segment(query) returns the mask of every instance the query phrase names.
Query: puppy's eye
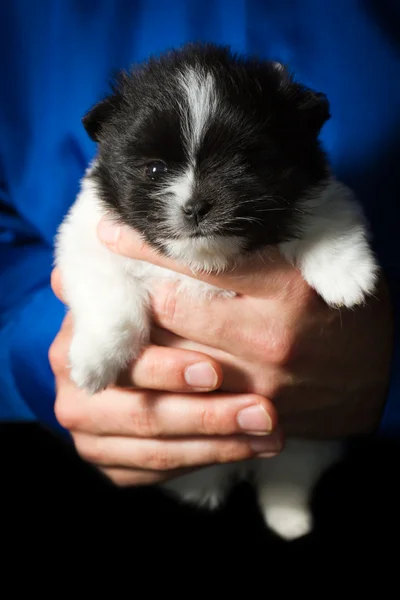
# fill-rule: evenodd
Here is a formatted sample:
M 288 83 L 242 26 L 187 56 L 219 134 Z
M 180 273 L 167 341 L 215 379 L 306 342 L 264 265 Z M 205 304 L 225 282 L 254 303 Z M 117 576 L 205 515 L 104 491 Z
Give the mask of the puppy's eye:
M 161 178 L 168 170 L 167 165 L 163 162 L 159 160 L 150 162 L 146 165 L 145 169 L 145 173 L 148 178 L 155 181 Z

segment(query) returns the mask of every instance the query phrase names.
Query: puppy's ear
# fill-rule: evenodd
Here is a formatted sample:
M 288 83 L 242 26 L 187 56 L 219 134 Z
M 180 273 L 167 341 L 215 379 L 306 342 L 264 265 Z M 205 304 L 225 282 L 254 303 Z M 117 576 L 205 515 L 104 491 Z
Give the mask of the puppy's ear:
M 121 101 L 119 94 L 115 94 L 95 104 L 82 119 L 83 126 L 91 139 L 96 142 L 99 142 L 101 137 L 101 131 L 103 126 L 119 108 Z
M 273 70 L 281 77 L 282 81 L 282 84 L 287 78 L 288 80 L 291 78 L 290 74 L 283 63 L 275 61 L 272 61 L 270 64 Z
M 313 136 L 318 136 L 324 124 L 330 117 L 330 108 L 328 100 L 325 94 L 313 90 L 305 86 L 295 82 L 293 76 L 283 64 L 276 62 L 271 64 L 278 77 L 279 83 L 279 90 L 283 93 L 295 112 L 297 120 L 300 116 L 300 121 L 308 132 Z
M 318 136 L 323 126 L 330 118 L 330 106 L 326 95 L 303 86 L 298 86 L 298 109 L 305 125 L 312 135 Z

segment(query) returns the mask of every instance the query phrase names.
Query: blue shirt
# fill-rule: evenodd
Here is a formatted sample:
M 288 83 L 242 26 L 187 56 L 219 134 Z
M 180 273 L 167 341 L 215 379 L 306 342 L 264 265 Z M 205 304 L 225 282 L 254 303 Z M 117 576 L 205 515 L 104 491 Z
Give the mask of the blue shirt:
M 59 428 L 54 416 L 54 381 L 46 355 L 66 311 L 50 290 L 49 279 L 52 266 L 52 246 L 56 229 L 75 197 L 84 168 L 94 155 L 95 147 L 81 126 L 81 118 L 88 108 L 107 92 L 107 81 L 115 70 L 184 42 L 205 40 L 230 45 L 239 52 L 253 53 L 288 63 L 301 81 L 328 95 L 333 116 L 323 129 L 322 138 L 338 176 L 353 187 L 365 207 L 375 236 L 375 245 L 389 279 L 396 315 L 400 309 L 398 292 L 399 270 L 395 202 L 399 195 L 398 162 L 400 155 L 400 4 L 395 0 L 357 2 L 346 0 L 178 0 L 137 2 L 130 0 L 16 0 L 0 3 L 0 350 L 0 420 L 37 420 L 53 428 Z M 380 432 L 400 436 L 400 351 L 397 335 L 390 388 Z

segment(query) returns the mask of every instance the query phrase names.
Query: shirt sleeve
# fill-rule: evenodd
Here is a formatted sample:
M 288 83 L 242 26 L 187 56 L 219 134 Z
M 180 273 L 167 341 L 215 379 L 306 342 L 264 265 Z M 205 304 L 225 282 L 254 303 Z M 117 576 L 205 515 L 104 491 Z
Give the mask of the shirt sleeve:
M 35 420 L 55 431 L 63 432 L 54 416 L 55 386 L 48 359 L 48 350 L 59 328 L 65 313 L 65 307 L 54 296 L 50 287 L 50 277 L 53 264 L 53 243 L 57 228 L 76 196 L 80 179 L 95 150 L 81 124 L 81 117 L 100 95 L 100 88 L 111 69 L 106 60 L 95 62 L 93 54 L 100 50 L 92 44 L 88 46 L 84 27 L 79 26 L 82 10 L 66 2 L 36 4 L 25 0 L 17 0 L 12 3 L 0 3 L 0 81 L 4 83 L 4 93 L 0 94 L 0 421 Z M 93 33 L 93 39 L 101 43 L 102 35 Z M 100 30 L 104 15 L 97 25 Z M 65 35 L 65 31 L 73 31 L 73 35 Z
M 59 328 L 65 313 L 65 308 L 52 292 L 49 280 L 52 264 L 52 249 L 42 242 L 17 235 L 14 230 L 1 231 L 3 240 L 0 244 L 0 421 L 18 421 L 37 420 L 53 430 L 58 430 L 63 433 L 55 418 L 54 411 L 55 390 L 53 377 L 48 360 L 48 349 Z

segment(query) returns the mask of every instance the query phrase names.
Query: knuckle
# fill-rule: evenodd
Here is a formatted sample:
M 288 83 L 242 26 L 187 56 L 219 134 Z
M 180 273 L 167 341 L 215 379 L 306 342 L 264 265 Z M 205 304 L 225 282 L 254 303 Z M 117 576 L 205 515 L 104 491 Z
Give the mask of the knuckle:
M 236 327 L 236 340 L 237 342 L 243 350 L 243 355 L 245 358 L 249 356 L 256 360 L 264 359 L 270 355 L 270 346 L 274 346 L 270 339 L 274 336 L 269 327 L 261 325 L 258 327 L 240 328 Z M 229 326 L 226 333 L 229 337 Z
M 72 430 L 76 427 L 77 421 L 77 417 L 73 407 L 64 394 L 58 393 L 55 404 L 54 409 L 55 415 L 57 420 L 61 426 L 68 430 Z
M 144 362 L 141 366 L 142 374 L 141 378 L 143 385 L 152 388 L 160 389 L 157 387 L 160 386 L 163 378 L 163 372 L 165 368 L 164 364 L 157 358 L 147 355 Z
M 51 273 L 50 284 L 52 289 L 54 293 L 57 293 L 60 289 L 60 274 L 58 269 L 54 268 Z
M 225 318 L 218 322 L 215 320 L 210 320 L 206 323 L 202 323 L 203 327 L 204 327 L 206 336 L 210 335 L 210 339 L 225 340 L 230 340 L 232 337 L 232 333 L 237 331 L 237 326 L 234 322 L 227 318 Z
M 67 363 L 67 356 L 68 352 L 66 344 L 62 340 L 60 333 L 55 339 L 51 345 L 48 352 L 48 359 L 53 372 L 55 374 L 61 373 L 65 370 Z
M 260 379 L 260 381 L 256 381 L 254 387 L 253 391 L 259 396 L 273 400 L 277 398 L 280 394 L 282 390 L 285 386 L 283 380 L 281 372 L 277 368 L 277 370 L 264 375 Z
M 213 408 L 208 406 L 202 408 L 201 413 L 201 423 L 200 427 L 203 434 L 208 435 L 216 435 L 219 431 L 219 420 Z
M 153 300 L 155 311 L 160 317 L 163 323 L 172 325 L 176 321 L 177 315 L 178 303 L 177 284 L 174 283 L 163 288 L 160 293 L 155 295 Z
M 146 468 L 155 471 L 168 471 L 176 469 L 180 466 L 176 458 L 173 457 L 167 450 L 163 450 L 159 449 L 158 451 L 151 453 L 147 454 L 144 461 Z
M 105 456 L 104 449 L 101 444 L 101 440 L 96 437 L 91 437 L 87 439 L 85 436 L 81 436 L 74 439 L 75 445 L 78 454 L 88 462 L 96 464 L 101 464 L 105 463 Z
M 136 434 L 141 437 L 151 438 L 160 436 L 162 433 L 161 429 L 156 420 L 153 409 L 148 407 L 139 407 L 135 406 L 131 413 L 130 419 L 134 430 Z
M 270 335 L 267 348 L 267 355 L 270 362 L 278 366 L 283 366 L 289 364 L 294 354 L 295 342 L 295 335 L 287 328 L 281 329 L 277 332 Z
M 219 446 L 217 451 L 216 462 L 221 463 L 226 463 L 235 462 L 242 459 L 247 457 L 250 453 L 248 446 L 238 440 L 227 440 Z

